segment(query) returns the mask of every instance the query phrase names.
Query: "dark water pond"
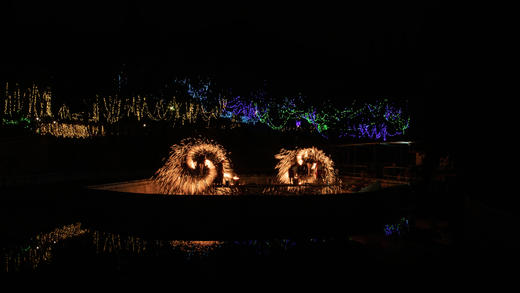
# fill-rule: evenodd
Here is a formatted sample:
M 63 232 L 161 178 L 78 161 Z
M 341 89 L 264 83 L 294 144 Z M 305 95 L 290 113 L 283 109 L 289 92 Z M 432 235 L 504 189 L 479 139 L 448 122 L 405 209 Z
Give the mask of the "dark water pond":
M 193 240 L 147 239 L 138 236 L 94 230 L 78 222 L 57 227 L 51 231 L 42 232 L 21 243 L 14 245 L 7 245 L 1 249 L 1 264 L 0 271 L 5 272 L 33 271 L 42 272 L 52 271 L 105 272 L 149 272 L 173 273 L 179 278 L 205 277 L 218 278 L 232 274 L 238 276 L 261 274 L 301 274 L 312 273 L 327 274 L 340 268 L 348 269 L 349 267 L 366 265 L 367 261 L 377 261 L 378 257 L 371 249 L 348 236 L 342 237 L 305 237 L 285 239 Z M 399 236 L 407 230 L 404 217 L 400 222 L 385 226 L 380 233 L 384 237 L 391 237 L 397 235 L 396 227 L 400 227 Z

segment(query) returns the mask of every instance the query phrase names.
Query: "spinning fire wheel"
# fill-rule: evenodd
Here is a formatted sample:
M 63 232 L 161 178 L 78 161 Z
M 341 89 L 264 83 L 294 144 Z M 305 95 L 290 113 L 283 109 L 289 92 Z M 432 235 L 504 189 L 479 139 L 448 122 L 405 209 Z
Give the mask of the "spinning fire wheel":
M 215 186 L 232 184 L 233 180 L 237 180 L 239 177 L 234 176 L 224 148 L 220 145 L 210 141 L 198 139 L 196 140 L 185 140 L 181 144 L 172 146 L 169 158 L 164 165 L 156 173 L 153 179 L 158 183 L 164 193 L 169 194 L 216 194 Z
M 278 179 L 281 184 L 292 184 L 299 185 L 308 183 L 311 184 L 333 184 L 336 180 L 336 174 L 333 161 L 322 151 L 314 147 L 301 149 L 291 150 L 282 149 L 280 153 L 275 156 L 279 161 L 276 167 L 278 171 Z

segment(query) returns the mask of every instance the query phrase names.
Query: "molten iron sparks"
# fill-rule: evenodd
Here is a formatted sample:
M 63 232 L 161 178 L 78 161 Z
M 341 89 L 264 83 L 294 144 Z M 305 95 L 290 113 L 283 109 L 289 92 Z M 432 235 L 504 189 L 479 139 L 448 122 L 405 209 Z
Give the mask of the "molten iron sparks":
M 180 145 L 172 145 L 170 155 L 164 166 L 157 171 L 153 179 L 161 188 L 163 193 L 168 194 L 226 194 L 226 188 L 215 188 L 220 184 L 232 183 L 230 179 L 234 177 L 225 149 L 222 146 L 211 141 L 198 139 L 183 140 Z
M 333 184 L 337 182 L 333 161 L 322 151 L 314 147 L 301 149 L 291 150 L 282 149 L 279 154 L 275 155 L 275 158 L 279 160 L 278 164 L 276 166 L 278 173 L 277 177 L 279 182 L 283 184 L 292 184 L 301 185 L 306 183 L 315 184 Z

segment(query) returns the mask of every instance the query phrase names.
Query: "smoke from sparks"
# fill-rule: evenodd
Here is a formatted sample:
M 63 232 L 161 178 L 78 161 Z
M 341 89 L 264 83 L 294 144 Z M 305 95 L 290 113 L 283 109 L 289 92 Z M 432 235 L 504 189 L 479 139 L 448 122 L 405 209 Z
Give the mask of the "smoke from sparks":
M 217 188 L 218 185 L 233 184 L 231 178 L 236 177 L 231 168 L 225 149 L 220 145 L 211 141 L 200 139 L 183 140 L 179 145 L 172 145 L 170 155 L 165 164 L 156 173 L 153 179 L 160 187 L 165 194 L 184 194 L 188 195 L 199 194 L 226 194 L 230 192 L 228 188 Z

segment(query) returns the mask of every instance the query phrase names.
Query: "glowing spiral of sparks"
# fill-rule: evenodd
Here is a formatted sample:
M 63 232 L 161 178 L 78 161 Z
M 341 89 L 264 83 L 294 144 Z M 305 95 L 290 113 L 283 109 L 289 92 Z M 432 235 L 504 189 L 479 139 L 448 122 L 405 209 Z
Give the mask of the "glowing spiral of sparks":
M 222 146 L 211 141 L 200 139 L 183 140 L 180 145 L 172 145 L 170 155 L 165 164 L 155 174 L 153 179 L 161 188 L 163 193 L 168 194 L 222 194 L 218 192 L 213 187 L 218 184 L 223 184 L 227 182 L 231 182 L 231 178 L 235 177 L 232 170 L 225 150 Z
M 334 168 L 334 164 L 331 158 L 327 156 L 324 152 L 314 147 L 308 148 L 290 150 L 282 149 L 279 154 L 275 155 L 275 158 L 279 160 L 278 164 L 276 166 L 278 173 L 277 177 L 279 182 L 283 184 L 292 184 L 296 181 L 292 179 L 297 179 L 298 184 L 312 183 L 325 184 L 332 184 L 336 182 L 336 172 Z M 289 170 L 301 170 L 301 167 L 305 167 L 306 172 L 303 175 L 301 171 L 292 172 Z
M 226 150 L 220 145 L 212 141 L 201 139 L 187 139 L 178 144 L 171 147 L 170 155 L 164 165 L 155 174 L 153 179 L 160 187 L 165 194 L 222 194 L 222 190 L 218 191 L 214 188 L 216 185 L 231 182 L 231 178 L 235 177 L 232 170 L 228 159 Z

